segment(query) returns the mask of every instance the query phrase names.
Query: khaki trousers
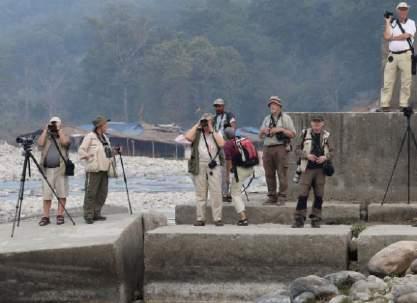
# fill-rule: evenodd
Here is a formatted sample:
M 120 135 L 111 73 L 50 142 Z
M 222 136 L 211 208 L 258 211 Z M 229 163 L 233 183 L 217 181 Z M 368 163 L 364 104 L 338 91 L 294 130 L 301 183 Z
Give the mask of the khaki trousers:
M 252 176 L 254 170 L 253 168 L 249 168 L 237 167 L 237 172 L 239 180 L 238 182 L 237 182 L 235 177 L 234 176 L 231 185 L 231 189 L 232 203 L 233 203 L 237 213 L 239 214 L 244 211 L 245 211 L 245 205 L 243 201 L 242 196 L 241 189 L 244 182 L 251 176 Z
M 87 173 L 86 177 L 85 186 L 84 211 L 84 218 L 93 218 L 97 216 L 101 215 L 101 210 L 106 200 L 108 192 L 108 173 L 101 171 L 102 172 L 91 173 Z
M 193 177 L 193 181 L 195 188 L 196 195 L 197 221 L 206 221 L 206 210 L 208 198 L 208 193 L 210 193 L 210 200 L 212 211 L 212 216 L 214 221 L 222 220 L 222 209 L 223 205 L 222 200 L 222 166 L 218 165 L 213 169 L 208 168 L 208 162 L 199 162 L 199 174 Z
M 307 201 L 311 188 L 313 188 L 314 194 L 314 201 L 311 215 L 316 217 L 321 218 L 321 214 L 322 208 L 324 191 L 325 187 L 325 180 L 326 176 L 321 168 L 315 169 L 308 169 L 302 174 L 300 184 L 300 193 L 297 205 L 295 216 L 300 216 L 305 218 L 307 213 Z
M 265 172 L 265 176 L 268 190 L 268 196 L 275 197 L 277 196 L 277 185 L 276 174 L 278 174 L 279 182 L 279 196 L 287 196 L 288 184 L 288 152 L 285 145 L 279 145 L 277 146 L 269 147 L 265 146 L 263 150 L 263 164 Z
M 387 61 L 384 72 L 384 86 L 381 91 L 381 107 L 390 107 L 391 101 L 393 94 L 394 87 L 397 76 L 397 71 L 400 70 L 401 72 L 400 107 L 408 107 L 411 93 L 412 78 L 411 69 L 412 62 L 411 55 L 411 51 L 401 54 L 396 55 L 392 54 L 388 55 L 394 58 L 392 62 Z

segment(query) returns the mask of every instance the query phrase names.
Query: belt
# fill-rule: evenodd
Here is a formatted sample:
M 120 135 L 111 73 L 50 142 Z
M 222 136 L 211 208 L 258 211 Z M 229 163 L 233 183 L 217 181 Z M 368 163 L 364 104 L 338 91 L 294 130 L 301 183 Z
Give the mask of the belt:
M 393 52 L 395 51 L 391 51 L 391 54 L 397 55 L 405 53 L 409 51 L 410 51 L 410 49 L 406 49 L 408 50 L 398 51 Z

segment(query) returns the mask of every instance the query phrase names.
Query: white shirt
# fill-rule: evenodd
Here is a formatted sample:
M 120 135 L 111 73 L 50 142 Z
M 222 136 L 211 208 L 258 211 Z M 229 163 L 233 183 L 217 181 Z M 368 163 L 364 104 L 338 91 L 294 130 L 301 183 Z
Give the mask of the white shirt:
M 397 52 L 406 50 L 410 49 L 410 47 L 406 39 L 402 41 L 390 41 L 389 44 L 389 50 L 393 52 Z M 414 36 L 416 32 L 416 26 L 414 21 L 408 18 L 406 23 L 401 23 L 402 26 L 405 32 L 410 34 L 414 37 Z M 397 23 L 396 19 L 392 24 L 392 33 L 393 37 L 396 37 L 402 34 L 402 32 L 400 28 Z M 412 39 L 412 43 L 414 43 L 414 39 L 413 37 Z
M 200 161 L 206 162 L 210 162 L 211 161 L 210 156 L 208 152 L 207 147 L 204 140 L 203 133 L 201 133 L 198 150 L 199 150 L 199 155 Z M 214 141 L 213 134 L 206 134 L 207 145 L 208 145 L 211 155 L 214 158 L 216 156 L 217 152 L 218 151 L 217 146 Z M 218 160 L 218 158 L 215 159 Z

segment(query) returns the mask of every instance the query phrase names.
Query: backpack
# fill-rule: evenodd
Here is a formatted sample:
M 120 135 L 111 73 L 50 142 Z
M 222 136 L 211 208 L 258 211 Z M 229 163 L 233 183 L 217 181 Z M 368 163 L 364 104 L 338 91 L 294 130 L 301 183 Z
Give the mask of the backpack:
M 247 168 L 255 166 L 259 164 L 259 160 L 258 153 L 256 149 L 256 148 L 251 140 L 247 138 L 239 138 L 234 141 L 237 149 L 239 153 L 239 156 L 236 156 L 233 162 L 235 166 L 247 167 Z

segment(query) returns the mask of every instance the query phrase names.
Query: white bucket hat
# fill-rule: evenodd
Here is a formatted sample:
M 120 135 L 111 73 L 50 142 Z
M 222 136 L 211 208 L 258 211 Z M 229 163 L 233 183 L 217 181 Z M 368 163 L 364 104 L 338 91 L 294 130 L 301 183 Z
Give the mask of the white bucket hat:
M 55 116 L 51 118 L 49 122 L 50 123 L 51 123 L 55 122 L 57 125 L 58 129 L 60 129 L 62 122 L 60 118 L 56 116 Z
M 402 8 L 406 8 L 408 9 L 410 8 L 410 4 L 409 6 L 406 2 L 400 2 L 396 7 L 397 10 Z

